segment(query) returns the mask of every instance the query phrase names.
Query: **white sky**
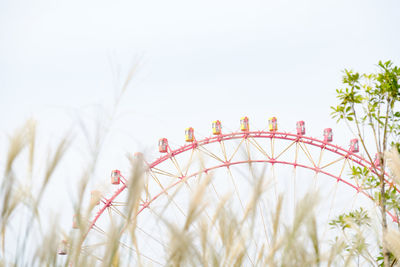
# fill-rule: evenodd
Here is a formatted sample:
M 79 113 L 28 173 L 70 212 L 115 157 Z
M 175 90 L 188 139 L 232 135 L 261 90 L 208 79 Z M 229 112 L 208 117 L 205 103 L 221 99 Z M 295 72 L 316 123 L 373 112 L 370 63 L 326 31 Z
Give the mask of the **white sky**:
M 124 100 L 121 110 L 131 109 L 133 122 L 139 116 L 149 118 L 147 127 L 159 120 L 166 126 L 166 122 L 180 125 L 208 123 L 211 119 L 230 116 L 234 121 L 243 114 L 265 117 L 273 113 L 288 121 L 291 115 L 313 121 L 328 119 L 329 104 L 334 103 L 334 89 L 340 85 L 341 71 L 345 67 L 365 71 L 373 70 L 377 61 L 391 59 L 399 63 L 399 20 L 400 4 L 395 1 L 200 1 L 57 1 L 16 1 L 0 2 L 0 80 L 2 129 L 8 129 L 31 115 L 39 118 L 50 111 L 63 113 L 68 108 L 81 109 L 93 104 L 111 105 L 114 88 L 110 63 L 121 65 L 123 78 L 132 61 L 140 57 L 141 65 L 139 73 Z
M 108 179 L 109 171 L 120 166 L 125 159 L 125 154 L 143 150 L 154 151 L 158 137 L 168 137 L 173 144 L 183 145 L 183 130 L 189 126 L 194 127 L 198 137 L 210 135 L 211 120 L 222 120 L 224 129 L 237 130 L 241 116 L 249 116 L 252 129 L 266 128 L 268 116 L 278 116 L 280 130 L 293 131 L 296 120 L 305 120 L 308 134 L 321 137 L 323 127 L 334 127 L 336 143 L 347 147 L 350 133 L 330 120 L 330 105 L 335 103 L 335 89 L 340 86 L 343 68 L 350 68 L 365 72 L 374 71 L 377 61 L 390 59 L 400 66 L 400 1 L 355 1 L 231 1 L 75 1 L 42 1 L 2 0 L 0 6 L 0 163 L 4 163 L 8 133 L 32 116 L 38 120 L 43 145 L 52 142 L 66 130 L 78 131 L 76 125 L 78 116 L 90 121 L 93 107 L 98 113 L 101 105 L 106 111 L 99 116 L 110 115 L 117 84 L 121 84 L 133 62 L 140 62 L 138 72 L 119 106 L 113 130 L 108 137 L 96 180 Z M 66 184 L 60 177 L 53 185 L 55 190 Z M 74 169 L 60 169 L 65 176 L 72 175 Z M 71 187 L 60 199 L 68 198 Z M 80 153 L 76 147 L 73 153 Z

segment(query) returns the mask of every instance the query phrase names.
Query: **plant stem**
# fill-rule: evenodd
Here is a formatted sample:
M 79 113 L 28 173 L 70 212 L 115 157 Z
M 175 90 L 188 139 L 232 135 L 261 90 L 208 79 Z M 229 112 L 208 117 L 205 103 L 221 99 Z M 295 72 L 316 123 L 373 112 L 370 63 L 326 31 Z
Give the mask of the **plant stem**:
M 382 239 L 383 241 L 387 230 L 386 206 L 385 185 L 384 174 L 385 176 L 385 162 L 384 157 L 380 157 L 381 165 L 381 172 L 379 178 L 380 178 L 381 192 L 381 197 L 380 201 L 382 217 Z M 382 143 L 383 152 L 386 151 L 387 141 L 387 134 L 388 118 L 390 110 L 392 99 L 388 98 L 387 101 L 386 114 L 385 121 L 383 138 Z M 390 253 L 387 249 L 385 242 L 382 242 L 383 253 L 384 259 L 384 266 L 387 267 L 390 265 L 389 260 Z

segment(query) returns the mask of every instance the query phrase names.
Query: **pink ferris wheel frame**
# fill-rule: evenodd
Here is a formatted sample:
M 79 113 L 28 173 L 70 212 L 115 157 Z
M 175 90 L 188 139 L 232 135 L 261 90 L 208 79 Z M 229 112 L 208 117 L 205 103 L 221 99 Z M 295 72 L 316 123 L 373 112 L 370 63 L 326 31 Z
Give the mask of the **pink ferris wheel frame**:
M 168 150 L 166 154 L 160 157 L 151 163 L 146 163 L 148 170 L 151 170 L 163 162 L 185 152 L 190 151 L 208 144 L 237 139 L 274 139 L 291 141 L 295 143 L 300 142 L 304 144 L 313 146 L 333 153 L 351 161 L 359 166 L 367 168 L 376 175 L 379 168 L 362 157 L 352 152 L 334 144 L 314 138 L 301 135 L 281 132 L 269 131 L 247 131 L 243 132 L 237 132 L 226 134 L 221 134 L 214 136 L 205 138 L 201 140 L 194 140 L 186 145 L 173 150 L 168 145 Z M 319 167 L 314 163 L 309 165 L 301 164 L 294 160 L 294 162 L 279 160 L 279 155 L 276 157 L 266 155 L 266 159 L 262 160 L 254 160 L 232 161 L 228 160 L 220 164 L 202 170 L 187 176 L 177 178 L 177 181 L 171 184 L 149 200 L 142 203 L 138 213 L 139 214 L 145 209 L 150 206 L 152 202 L 172 188 L 181 183 L 186 179 L 197 175 L 201 173 L 206 173 L 215 169 L 241 164 L 257 162 L 275 164 L 290 165 L 295 168 L 298 167 L 315 171 L 315 173 L 321 173 L 337 180 L 337 182 L 342 182 L 356 190 L 358 194 L 361 193 L 372 200 L 374 199 L 359 186 L 354 185 L 345 180 L 339 175 L 335 175 L 324 170 L 324 167 Z M 115 200 L 127 187 L 126 179 L 121 179 L 122 186 L 117 190 L 113 194 L 110 198 L 102 198 L 103 205 L 98 211 L 90 223 L 87 234 L 95 225 L 97 221 L 106 209 L 111 206 Z M 397 216 L 388 210 L 387 213 L 397 224 L 399 222 Z M 390 186 L 394 185 L 388 180 L 389 174 L 385 173 L 386 181 Z M 399 192 L 399 189 L 395 189 Z

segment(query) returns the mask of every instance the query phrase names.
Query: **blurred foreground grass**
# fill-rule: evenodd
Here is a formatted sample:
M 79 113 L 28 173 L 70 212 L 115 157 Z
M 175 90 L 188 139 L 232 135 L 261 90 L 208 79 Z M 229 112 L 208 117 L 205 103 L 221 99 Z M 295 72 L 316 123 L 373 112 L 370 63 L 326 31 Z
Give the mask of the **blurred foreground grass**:
M 332 222 L 338 236 L 326 248 L 318 234 L 318 227 L 326 227 L 317 224 L 315 210 L 319 197 L 312 193 L 306 194 L 296 205 L 292 222 L 286 222 L 283 213 L 283 195 L 279 196 L 275 207 L 270 207 L 270 224 L 263 224 L 264 231 L 270 234 L 269 239 L 250 247 L 253 238 L 261 235 L 257 231 L 255 218 L 263 195 L 269 186 L 263 174 L 250 177 L 253 187 L 249 193 L 250 200 L 244 208 L 243 214 L 239 215 L 233 211 L 230 204 L 232 196 L 227 194 L 214 203 L 214 214 L 208 214 L 205 209 L 211 204 L 206 193 L 206 188 L 215 177 L 208 175 L 200 176 L 200 182 L 191 195 L 185 218 L 180 224 L 171 223 L 163 212 L 157 214 L 159 222 L 166 226 L 168 232 L 165 244 L 165 258 L 149 260 L 139 249 L 137 237 L 138 228 L 136 215 L 140 207 L 141 195 L 146 194 L 146 188 L 144 180 L 144 169 L 138 157 L 129 158 L 130 172 L 127 176 L 128 191 L 123 221 L 109 226 L 107 238 L 101 258 L 92 257 L 90 252 L 83 244 L 89 227 L 87 218 L 92 218 L 97 199 L 93 199 L 88 205 L 84 205 L 88 191 L 89 180 L 93 177 L 103 149 L 104 140 L 111 128 L 119 101 L 128 87 L 139 65 L 135 64 L 130 70 L 116 95 L 111 114 L 106 122 L 94 122 L 95 132 L 91 134 L 86 122 L 80 122 L 82 133 L 89 145 L 87 162 L 73 171 L 73 175 L 79 175 L 80 178 L 74 189 L 74 196 L 71 200 L 78 229 L 62 229 L 59 217 L 51 212 L 40 212 L 45 196 L 58 168 L 65 170 L 66 155 L 77 140 L 68 133 L 56 143 L 47 155 L 47 160 L 44 168 L 37 166 L 43 158 L 43 148 L 38 146 L 37 126 L 35 121 L 31 120 L 11 134 L 6 148 L 0 152 L 3 159 L 0 166 L 2 172 L 0 194 L 1 203 L 0 234 L 1 241 L 0 254 L 0 266 L 165 266 L 378 266 L 376 251 L 369 251 L 365 229 L 374 224 L 363 211 L 345 215 Z M 394 257 L 400 258 L 400 232 L 393 228 L 385 239 Z M 390 167 L 394 175 L 394 180 L 400 187 L 400 159 L 397 152 L 391 151 L 388 155 Z M 125 255 L 121 250 L 121 233 L 128 233 L 131 243 L 135 249 L 132 255 Z M 165 202 L 164 212 L 172 200 Z M 65 190 L 61 184 L 58 190 Z M 57 255 L 63 251 L 67 255 Z M 94 198 L 102 196 L 98 193 Z
M 110 225 L 104 254 L 101 259 L 89 256 L 90 252 L 85 250 L 82 245 L 89 227 L 85 218 L 91 217 L 96 200 L 87 206 L 83 205 L 89 179 L 95 168 L 99 152 L 93 153 L 89 164 L 81 172 L 81 179 L 76 188 L 77 198 L 73 200 L 79 229 L 65 233 L 60 228 L 58 219 L 49 213 L 39 213 L 39 208 L 48 185 L 64 158 L 73 141 L 68 135 L 60 140 L 47 160 L 46 168 L 38 175 L 32 171 L 35 166 L 37 130 L 36 123 L 30 120 L 22 127 L 14 132 L 10 137 L 1 181 L 1 218 L 0 222 L 1 238 L 0 266 L 141 266 L 145 257 L 140 251 L 136 240 L 137 222 L 136 216 L 140 202 L 140 197 L 145 189 L 144 182 L 144 169 L 137 158 L 130 159 L 131 171 L 128 177 L 128 204 L 125 211 L 126 217 L 122 223 Z M 222 197 L 218 203 L 213 203 L 216 208 L 210 220 L 206 220 L 204 211 L 209 202 L 204 191 L 214 177 L 205 174 L 192 195 L 185 221 L 178 225 L 170 223 L 163 214 L 159 214 L 159 221 L 167 226 L 169 234 L 165 259 L 154 259 L 153 265 L 182 266 L 377 266 L 376 256 L 368 250 L 364 229 L 372 223 L 360 222 L 353 216 L 344 216 L 346 225 L 355 233 L 346 237 L 346 232 L 338 230 L 337 237 L 324 252 L 318 234 L 318 227 L 314 210 L 318 197 L 310 193 L 297 203 L 292 223 L 283 222 L 282 213 L 282 204 L 284 196 L 280 196 L 276 206 L 271 209 L 272 224 L 264 226 L 270 234 L 270 240 L 258 245 L 256 251 L 249 251 L 250 240 L 261 233 L 254 232 L 255 217 L 260 199 L 268 186 L 262 176 L 256 177 L 250 199 L 241 217 L 232 211 L 229 204 L 231 196 Z M 400 232 L 393 228 L 384 239 L 396 259 L 400 257 Z M 126 259 L 126 255 L 120 252 L 120 238 L 123 231 L 128 232 L 135 249 L 134 259 Z M 387 152 L 390 167 L 394 175 L 394 180 L 400 187 L 400 158 L 396 151 Z M 57 255 L 60 244 L 64 244 L 66 255 Z M 26 170 L 27 176 L 18 176 L 22 168 Z M 212 229 L 216 229 L 218 236 L 212 236 Z M 17 161 L 20 157 L 26 158 L 23 162 Z M 101 151 L 99 147 L 92 151 Z M 397 264 L 394 260 L 393 267 Z

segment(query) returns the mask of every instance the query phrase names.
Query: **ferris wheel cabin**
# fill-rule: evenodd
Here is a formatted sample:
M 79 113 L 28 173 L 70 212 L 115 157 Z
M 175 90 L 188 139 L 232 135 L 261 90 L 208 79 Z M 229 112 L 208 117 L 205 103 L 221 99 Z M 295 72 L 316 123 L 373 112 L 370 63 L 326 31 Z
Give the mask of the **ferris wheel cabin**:
M 221 133 L 221 122 L 218 120 L 214 121 L 212 123 L 212 131 L 213 135 L 220 135 Z
M 111 174 L 111 184 L 116 185 L 120 184 L 121 176 L 121 174 L 119 170 L 113 170 Z
M 240 130 L 243 131 L 249 131 L 249 120 L 247 116 L 243 117 L 242 117 L 240 121 Z
M 350 142 L 350 150 L 352 153 L 356 153 L 359 152 L 359 148 L 358 139 L 352 139 Z
M 299 121 L 296 123 L 297 135 L 304 135 L 305 133 L 305 125 L 304 121 Z
M 168 149 L 168 142 L 167 138 L 161 138 L 159 141 L 158 145 L 159 149 L 159 152 L 164 153 L 166 153 Z
M 276 117 L 273 117 L 269 118 L 268 125 L 269 123 L 269 131 L 277 131 L 278 129 L 277 123 L 277 119 Z
M 333 138 L 332 128 L 331 130 L 331 128 L 328 128 L 324 129 L 323 135 L 324 137 L 324 142 L 332 142 Z
M 185 141 L 188 142 L 193 142 L 194 140 L 194 129 L 191 127 L 187 128 L 186 127 L 185 134 Z

